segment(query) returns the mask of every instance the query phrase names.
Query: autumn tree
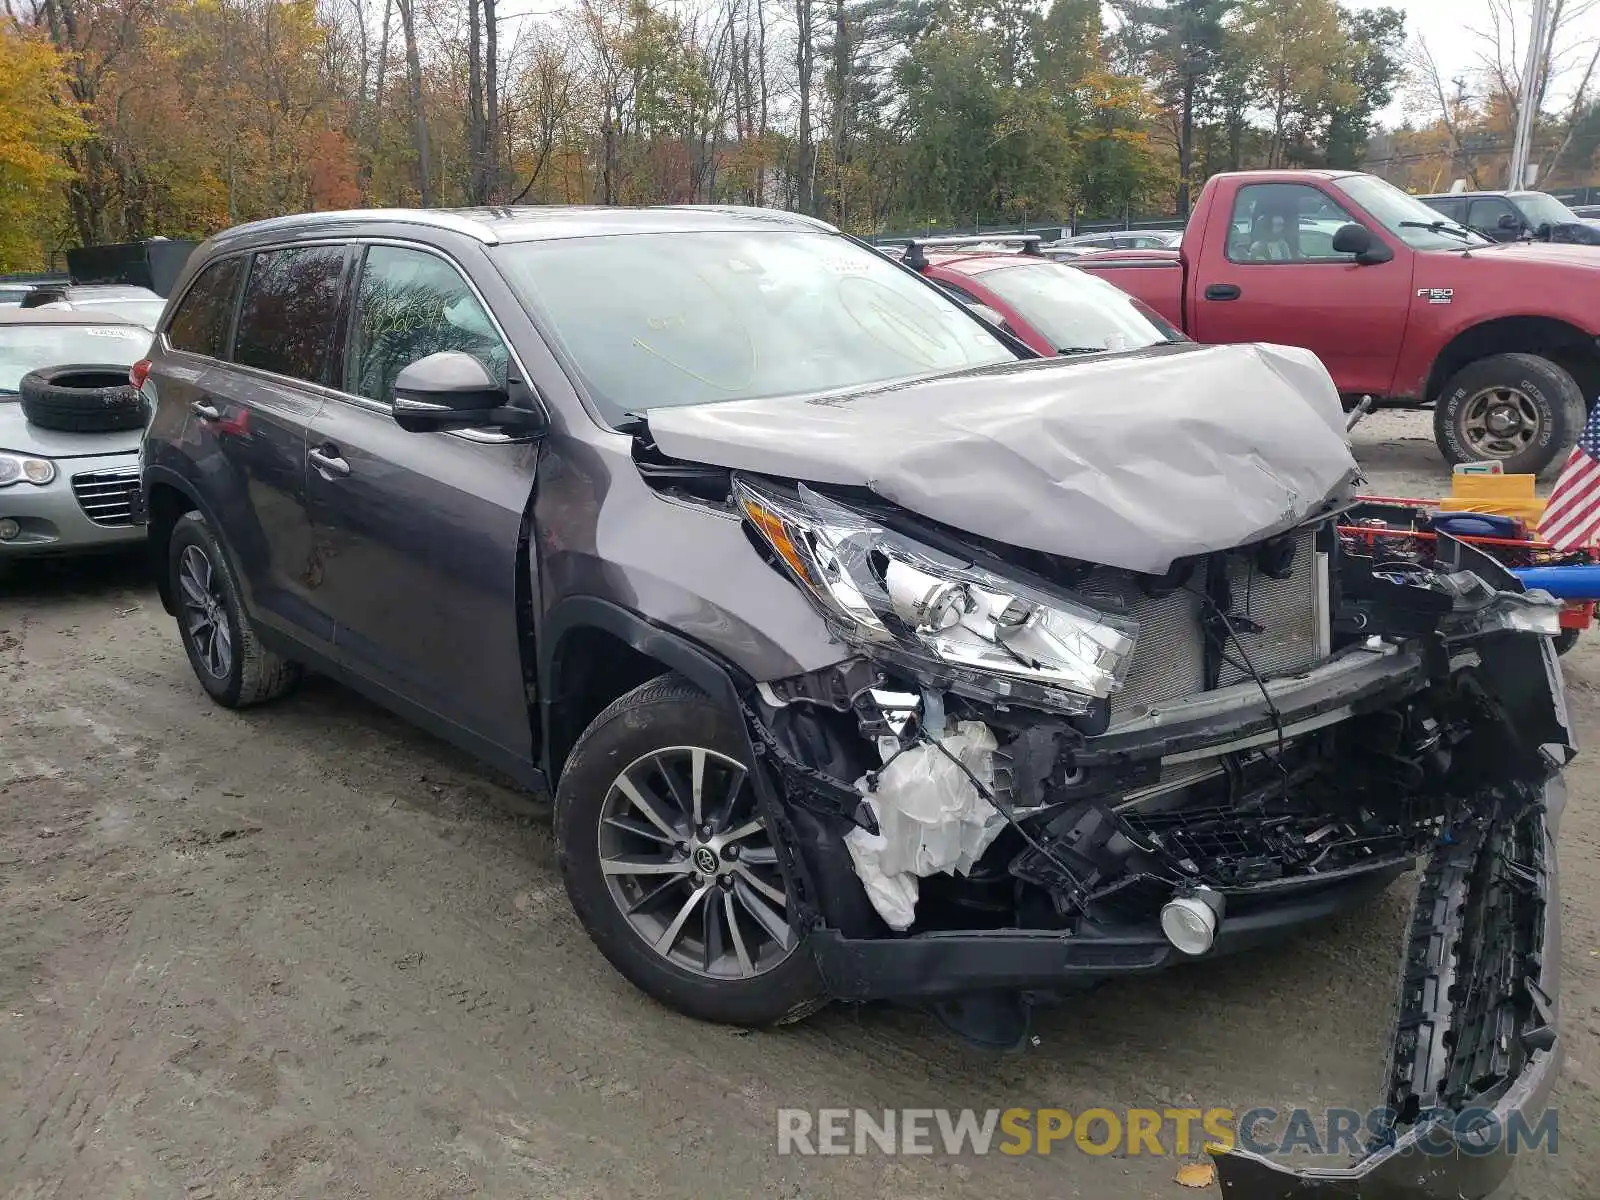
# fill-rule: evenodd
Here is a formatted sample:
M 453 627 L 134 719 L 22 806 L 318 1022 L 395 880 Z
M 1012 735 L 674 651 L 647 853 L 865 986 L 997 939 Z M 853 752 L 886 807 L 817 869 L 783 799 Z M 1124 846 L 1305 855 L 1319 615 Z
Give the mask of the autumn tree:
M 67 68 L 59 51 L 44 37 L 7 21 L 0 24 L 0 271 L 42 267 L 58 195 L 74 178 L 66 155 L 86 140 L 90 131 L 70 100 Z

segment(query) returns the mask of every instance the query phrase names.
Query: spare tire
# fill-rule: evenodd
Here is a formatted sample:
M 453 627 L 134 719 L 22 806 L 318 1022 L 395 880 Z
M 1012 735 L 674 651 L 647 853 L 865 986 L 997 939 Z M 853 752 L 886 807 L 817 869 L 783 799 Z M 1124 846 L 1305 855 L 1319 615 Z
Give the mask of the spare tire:
M 24 375 L 19 384 L 22 410 L 27 420 L 41 428 L 65 432 L 110 432 L 142 429 L 145 421 L 144 396 L 128 382 L 128 368 L 111 365 L 88 364 L 43 368 Z

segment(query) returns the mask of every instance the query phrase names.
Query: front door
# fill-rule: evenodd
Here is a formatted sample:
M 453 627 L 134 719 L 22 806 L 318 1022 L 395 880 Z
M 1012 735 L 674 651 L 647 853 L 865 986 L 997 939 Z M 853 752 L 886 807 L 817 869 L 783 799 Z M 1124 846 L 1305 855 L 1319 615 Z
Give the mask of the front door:
M 317 601 L 335 617 L 335 659 L 428 717 L 453 739 L 491 760 L 530 761 L 532 750 L 529 704 L 519 651 L 523 600 L 531 584 L 528 564 L 518 559 L 525 513 L 530 506 L 539 445 L 491 431 L 414 434 L 400 429 L 391 416 L 395 378 L 407 364 L 444 349 L 472 353 L 504 382 L 510 357 L 504 339 L 456 265 L 431 250 L 390 245 L 367 246 L 360 266 L 341 399 L 330 399 L 313 422 L 307 452 L 311 514 L 318 546 Z
M 1411 256 L 1403 247 L 1390 262 L 1362 265 L 1331 248 L 1335 231 L 1356 219 L 1326 191 L 1306 183 L 1267 183 L 1242 186 L 1237 193 L 1225 247 L 1207 245 L 1193 306 L 1192 336 L 1202 343 L 1266 342 L 1301 346 L 1313 350 L 1332 374 L 1340 393 L 1385 395 L 1391 386 L 1410 308 Z

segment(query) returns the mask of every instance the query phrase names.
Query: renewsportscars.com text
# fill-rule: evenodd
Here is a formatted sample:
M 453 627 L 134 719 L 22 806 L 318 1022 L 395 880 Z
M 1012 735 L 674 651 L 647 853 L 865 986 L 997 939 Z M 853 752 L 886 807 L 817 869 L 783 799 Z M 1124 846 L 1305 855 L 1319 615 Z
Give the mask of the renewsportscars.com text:
M 784 1155 L 1048 1155 L 1058 1150 L 1098 1155 L 1190 1155 L 1206 1150 L 1244 1149 L 1260 1155 L 1333 1154 L 1359 1158 L 1374 1144 L 1392 1137 L 1395 1114 L 1388 1108 L 1311 1110 L 1258 1107 L 1240 1111 L 1227 1108 L 1087 1109 L 1077 1113 L 1055 1108 L 963 1109 L 778 1109 L 778 1153 Z M 1418 1149 L 1427 1153 L 1557 1152 L 1559 1133 L 1556 1110 L 1547 1110 L 1531 1123 L 1517 1114 L 1502 1125 L 1488 1110 L 1468 1109 L 1458 1113 L 1442 1110 L 1423 1114 L 1417 1125 L 1432 1123 L 1466 1137 L 1457 1148 L 1422 1139 Z

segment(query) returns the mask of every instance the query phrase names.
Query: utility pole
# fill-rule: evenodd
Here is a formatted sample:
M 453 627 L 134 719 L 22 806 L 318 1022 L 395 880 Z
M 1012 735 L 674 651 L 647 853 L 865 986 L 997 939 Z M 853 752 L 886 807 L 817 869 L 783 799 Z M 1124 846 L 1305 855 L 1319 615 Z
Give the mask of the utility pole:
M 1541 91 L 1541 83 L 1548 66 L 1545 54 L 1549 13 L 1549 0 L 1534 0 L 1532 24 L 1527 58 L 1524 70 L 1511 158 L 1508 187 L 1517 190 L 1528 185 L 1528 170 L 1531 146 Z

